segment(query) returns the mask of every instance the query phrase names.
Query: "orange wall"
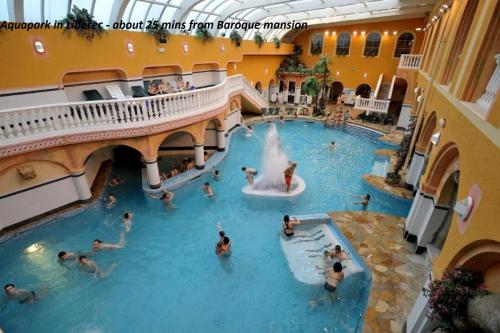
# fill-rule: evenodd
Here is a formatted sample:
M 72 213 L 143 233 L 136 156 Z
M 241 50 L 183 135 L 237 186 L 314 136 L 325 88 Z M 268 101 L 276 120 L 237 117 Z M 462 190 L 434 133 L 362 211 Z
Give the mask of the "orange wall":
M 415 31 L 416 27 L 424 27 L 424 18 L 416 18 L 412 19 L 369 23 L 360 23 L 348 25 L 333 25 L 315 29 L 308 30 L 301 33 L 295 38 L 295 42 L 301 45 L 303 49 L 303 53 L 301 57 L 307 66 L 312 66 L 319 60 L 320 55 L 310 55 L 310 45 L 311 35 L 315 32 L 321 32 L 323 35 L 323 55 L 331 56 L 332 63 L 329 68 L 334 77 L 337 70 L 341 74 L 335 79 L 339 81 L 347 88 L 355 88 L 362 83 L 368 83 L 374 91 L 380 74 L 384 74 L 383 82 L 390 82 L 396 71 L 399 62 L 399 58 L 394 58 L 393 56 L 397 38 L 402 32 L 412 32 L 415 36 L 415 40 L 412 52 L 414 54 L 418 54 L 423 40 L 424 33 Z M 379 31 L 382 35 L 382 40 L 378 57 L 363 57 L 363 52 L 366 36 L 372 31 Z M 341 32 L 349 32 L 351 35 L 351 41 L 350 52 L 348 56 L 335 56 L 336 41 L 337 35 Z M 358 31 L 357 36 L 353 35 L 353 31 Z M 389 35 L 383 35 L 384 31 L 388 31 Z M 365 31 L 365 35 L 361 36 L 361 31 Z M 393 35 L 393 31 L 397 31 L 397 35 Z M 364 73 L 368 73 L 365 79 Z M 324 33 L 328 31 L 328 36 Z M 336 34 L 332 34 L 335 30 Z
M 281 49 L 276 49 L 273 43 L 266 43 L 259 49 L 254 41 L 243 41 L 239 48 L 231 44 L 229 39 L 219 38 L 205 44 L 189 36 L 177 35 L 172 35 L 168 44 L 158 45 L 152 36 L 142 32 L 122 31 L 108 31 L 91 42 L 74 34 L 63 34 L 61 30 L 52 30 L 14 31 L 4 31 L 1 36 L 0 47 L 0 53 L 2 57 L 0 64 L 0 90 L 8 89 L 62 85 L 62 78 L 65 73 L 75 71 L 89 71 L 107 69 L 115 69 L 122 70 L 128 78 L 142 77 L 145 67 L 173 65 L 178 65 L 185 72 L 191 72 L 195 64 L 215 63 L 220 69 L 225 69 L 228 62 L 241 61 L 244 54 L 288 54 L 291 50 L 291 44 L 282 44 Z M 41 56 L 36 53 L 32 45 L 35 40 L 43 41 L 47 54 Z M 134 52 L 130 55 L 126 46 L 128 42 L 132 42 L 134 46 Z M 188 43 L 189 50 L 185 54 L 183 50 L 183 43 Z M 165 48 L 164 54 L 158 51 L 159 47 Z
M 266 55 L 262 56 L 254 55 L 243 56 L 243 62 L 229 63 L 227 67 L 227 75 L 229 76 L 237 74 L 243 74 L 250 83 L 254 86 L 258 80 L 261 82 L 262 88 L 267 88 L 271 80 L 274 80 L 276 85 L 276 72 L 285 56 L 274 56 Z M 234 67 L 236 64 L 236 70 Z

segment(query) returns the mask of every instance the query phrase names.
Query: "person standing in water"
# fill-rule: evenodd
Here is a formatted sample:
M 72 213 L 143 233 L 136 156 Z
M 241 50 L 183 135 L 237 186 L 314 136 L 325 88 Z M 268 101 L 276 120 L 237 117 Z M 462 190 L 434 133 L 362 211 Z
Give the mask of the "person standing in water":
M 215 194 L 214 193 L 209 183 L 210 182 L 205 182 L 202 188 L 203 188 L 204 193 L 205 191 L 205 196 L 210 197 L 211 197 Z
M 292 161 L 284 171 L 285 182 L 286 186 L 286 192 L 289 193 L 291 188 L 292 180 L 295 170 L 297 166 L 297 163 L 293 162 Z
M 256 169 L 250 168 L 248 168 L 244 166 L 241 169 L 245 174 L 249 185 L 253 185 L 254 178 L 258 173 Z

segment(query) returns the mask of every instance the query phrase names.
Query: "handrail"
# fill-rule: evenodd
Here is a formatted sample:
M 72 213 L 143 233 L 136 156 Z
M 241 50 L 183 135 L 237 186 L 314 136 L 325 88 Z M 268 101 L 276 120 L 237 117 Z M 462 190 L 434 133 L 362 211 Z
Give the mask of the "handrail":
M 267 107 L 269 103 L 268 102 L 266 98 L 257 90 L 244 78 L 243 77 L 243 82 L 247 89 L 246 88 L 245 92 L 249 92 L 254 99 L 262 105 L 262 107 Z
M 186 119 L 198 116 L 203 116 L 224 106 L 229 100 L 230 95 L 239 92 L 248 93 L 260 104 L 262 97 L 253 92 L 253 88 L 248 90 L 245 78 L 241 74 L 225 78 L 223 82 L 215 86 L 196 90 L 155 96 L 117 100 L 85 101 L 78 102 L 60 103 L 4 110 L 0 110 L 0 148 L 27 143 L 37 140 L 45 140 L 64 136 L 88 133 L 126 130 L 176 121 L 187 126 Z M 0 157 L 6 155 L 0 153 Z
M 421 63 L 422 65 L 422 60 L 423 56 L 420 54 L 403 54 L 400 56 L 400 60 L 398 66 L 399 69 L 412 69 L 416 70 L 420 69 Z
M 382 100 L 366 98 L 356 97 L 355 102 L 354 109 L 358 109 L 366 111 L 372 111 L 376 112 L 387 113 L 389 108 L 390 102 L 390 100 Z

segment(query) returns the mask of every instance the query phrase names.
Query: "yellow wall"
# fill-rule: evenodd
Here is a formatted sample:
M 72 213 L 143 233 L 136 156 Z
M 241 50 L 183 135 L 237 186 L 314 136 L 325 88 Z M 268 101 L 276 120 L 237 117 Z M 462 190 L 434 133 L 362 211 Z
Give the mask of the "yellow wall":
M 374 91 L 380 74 L 384 74 L 383 82 L 390 82 L 396 71 L 399 59 L 393 57 L 396 42 L 399 35 L 404 32 L 412 32 L 415 36 L 415 40 L 412 52 L 414 54 L 418 54 L 423 41 L 424 33 L 415 31 L 416 27 L 424 27 L 424 18 L 417 18 L 412 19 L 369 23 L 359 23 L 348 25 L 335 25 L 314 29 L 307 30 L 299 34 L 294 41 L 302 46 L 303 50 L 302 60 L 306 63 L 307 66 L 312 66 L 319 60 L 320 56 L 310 54 L 310 45 L 311 35 L 315 32 L 319 32 L 323 33 L 323 55 L 331 56 L 332 63 L 330 69 L 334 76 L 338 70 L 340 72 L 339 76 L 334 78 L 342 83 L 344 87 L 355 88 L 362 83 L 368 83 Z M 366 37 L 369 32 L 379 31 L 382 35 L 381 45 L 378 57 L 363 57 L 364 44 Z M 336 56 L 335 52 L 337 35 L 341 32 L 349 32 L 351 35 L 351 41 L 350 52 L 348 56 Z M 353 35 L 353 31 L 358 31 L 357 36 Z M 384 31 L 388 31 L 389 35 L 383 35 Z M 365 35 L 361 36 L 361 31 L 365 31 Z M 367 78 L 363 77 L 364 73 L 368 74 Z M 393 35 L 393 31 L 397 31 L 397 35 Z M 336 36 L 331 32 L 336 31 Z M 325 35 L 326 30 L 329 34 Z
M 243 74 L 247 79 L 254 86 L 258 80 L 261 82 L 263 88 L 267 88 L 271 80 L 274 80 L 276 85 L 276 72 L 285 56 L 273 56 L 267 55 L 261 56 L 253 55 L 243 56 L 243 61 L 234 63 L 229 63 L 227 67 L 227 75 L 229 76 L 237 74 Z M 236 69 L 234 69 L 234 65 L 236 65 Z
M 273 43 L 266 43 L 260 48 L 252 41 L 243 41 L 239 48 L 231 44 L 229 39 L 219 38 L 205 44 L 189 36 L 173 35 L 168 44 L 158 45 L 152 36 L 145 33 L 128 31 L 109 31 L 90 42 L 73 34 L 63 34 L 61 30 L 56 30 L 15 31 L 4 31 L 1 36 L 0 45 L 0 53 L 2 57 L 0 64 L 0 91 L 8 89 L 61 85 L 64 74 L 69 72 L 90 71 L 108 69 L 122 70 L 127 78 L 135 78 L 142 77 L 144 68 L 154 66 L 178 65 L 183 72 L 191 72 L 195 64 L 215 63 L 221 69 L 225 69 L 228 62 L 240 62 L 244 55 L 259 54 L 288 54 L 291 50 L 291 44 L 282 44 L 280 49 L 276 49 Z M 36 53 L 32 45 L 35 40 L 43 41 L 47 55 L 41 56 Z M 130 55 L 126 46 L 129 41 L 134 44 L 134 52 Z M 189 49 L 187 53 L 183 52 L 183 43 L 188 43 Z M 164 54 L 157 51 L 159 47 L 165 48 Z M 221 46 L 225 48 L 224 53 Z
M 459 229 L 459 217 L 455 212 L 442 252 L 434 261 L 433 268 L 436 278 L 459 262 L 461 258 L 471 254 L 478 246 L 486 241 L 500 242 L 500 233 L 498 228 L 500 220 L 500 179 L 497 174 L 500 163 L 500 133 L 498 129 L 499 97 L 494 104 L 488 120 L 483 120 L 461 100 L 459 91 L 463 86 L 464 76 L 454 74 L 449 89 L 440 85 L 438 79 L 442 73 L 443 67 L 448 61 L 449 53 L 446 47 L 452 44 L 455 37 L 456 25 L 460 22 L 460 18 L 453 18 L 448 25 L 441 25 L 440 35 L 447 40 L 445 44 L 438 37 L 433 44 L 427 44 L 426 62 L 432 59 L 433 65 L 424 67 L 426 74 L 422 69 L 418 76 L 418 86 L 424 89 L 424 110 L 428 116 L 434 110 L 438 119 L 444 118 L 447 124 L 441 131 L 441 137 L 438 145 L 433 147 L 429 161 L 422 179 L 424 183 L 429 180 L 430 171 L 442 147 L 450 143 L 456 144 L 459 154 L 459 163 L 460 175 L 457 201 L 465 198 L 473 185 L 477 184 L 481 191 L 481 201 L 475 204 L 475 210 L 468 220 L 468 226 L 463 235 Z M 478 19 L 478 17 L 486 18 L 492 3 L 480 1 L 468 36 L 465 43 L 463 55 L 455 73 L 466 73 L 476 59 L 469 57 L 467 52 L 473 49 L 483 37 L 488 24 L 493 24 L 487 19 Z M 499 270 L 495 269 L 487 275 L 490 282 L 493 278 L 500 280 Z M 450 11 L 445 15 L 455 15 L 455 11 Z M 431 29 L 428 33 L 436 33 Z M 433 13 L 439 13 L 436 8 Z M 446 16 L 440 20 L 447 20 Z M 488 266 L 486 262 L 481 266 Z M 472 13 L 463 13 L 464 16 Z M 444 50 L 439 45 L 444 45 Z

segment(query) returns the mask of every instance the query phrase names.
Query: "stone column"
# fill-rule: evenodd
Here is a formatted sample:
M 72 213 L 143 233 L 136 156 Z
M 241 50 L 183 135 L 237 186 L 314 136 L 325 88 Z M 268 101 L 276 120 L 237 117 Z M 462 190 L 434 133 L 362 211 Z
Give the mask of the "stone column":
M 145 160 L 147 172 L 148 181 L 150 185 L 150 188 L 155 189 L 157 189 L 161 187 L 161 183 L 157 161 L 156 159 L 152 160 Z
M 84 170 L 82 170 L 77 172 L 71 173 L 71 176 L 75 185 L 80 201 L 84 203 L 88 203 L 88 202 L 92 201 L 92 194 L 87 180 L 86 175 Z
M 217 150 L 220 151 L 225 151 L 225 141 L 224 128 L 218 128 L 217 131 Z
M 417 240 L 417 236 L 423 225 L 427 224 L 431 216 L 434 209 L 434 202 L 433 197 L 419 190 L 416 195 L 406 221 L 405 228 L 404 238 L 410 242 L 414 242 Z
M 203 144 L 199 144 L 195 143 L 194 145 L 195 157 L 195 164 L 197 169 L 200 170 L 204 169 L 205 168 L 204 153 L 204 148 Z
M 405 178 L 406 188 L 413 190 L 416 188 L 420 177 L 422 173 L 422 171 L 425 161 L 425 154 L 420 153 L 415 151 L 407 173 Z

